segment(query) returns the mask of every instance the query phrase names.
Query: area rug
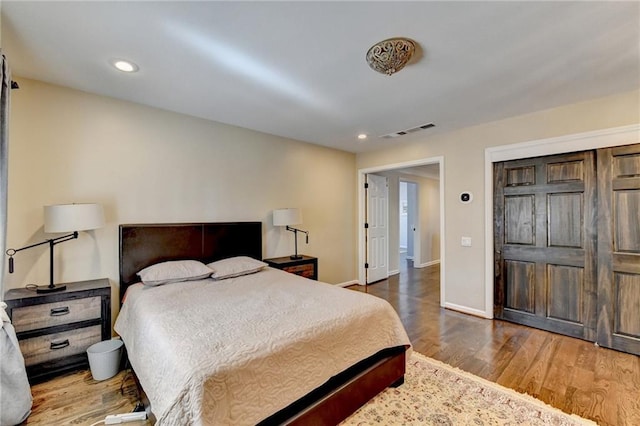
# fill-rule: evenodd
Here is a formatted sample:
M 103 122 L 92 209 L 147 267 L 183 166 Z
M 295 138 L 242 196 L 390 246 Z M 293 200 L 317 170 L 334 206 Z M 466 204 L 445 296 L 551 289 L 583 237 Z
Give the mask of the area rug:
M 391 425 L 474 425 L 482 426 L 491 425 L 550 425 L 559 426 L 582 425 L 595 425 L 596 423 L 574 415 L 567 414 L 531 396 L 519 393 L 415 352 L 413 352 L 407 365 L 404 384 L 396 388 L 388 388 L 343 422 L 342 426 Z

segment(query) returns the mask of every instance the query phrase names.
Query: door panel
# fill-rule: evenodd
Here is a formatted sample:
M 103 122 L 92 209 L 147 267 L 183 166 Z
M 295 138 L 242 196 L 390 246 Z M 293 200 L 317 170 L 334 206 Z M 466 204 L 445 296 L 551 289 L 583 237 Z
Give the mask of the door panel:
M 566 161 L 568 162 L 552 163 L 547 165 L 547 183 L 558 183 L 574 181 L 582 181 L 584 178 L 584 163 L 581 161 Z
M 584 279 L 583 274 L 583 268 L 569 266 L 553 265 L 551 264 L 547 266 L 549 288 L 547 304 L 547 317 L 567 321 L 579 324 L 583 323 L 583 307 L 582 300 Z
M 616 305 L 623 308 L 617 310 L 615 321 L 614 333 L 637 338 L 640 336 L 640 322 L 638 318 L 638 303 L 640 300 L 640 275 L 617 273 L 615 276 L 616 279 L 615 286 L 617 296 Z
M 622 147 L 603 149 L 598 151 L 599 195 L 598 252 L 598 340 L 600 345 L 640 355 L 640 144 Z
M 506 174 L 507 174 L 506 185 L 507 186 L 532 185 L 535 184 L 535 166 L 526 166 L 522 167 L 515 167 L 507 169 Z
M 615 214 L 614 219 L 616 235 L 615 242 L 615 251 L 619 253 L 625 252 L 630 253 L 640 253 L 640 238 L 637 237 L 640 235 L 640 222 L 639 218 L 640 206 L 640 189 L 632 190 L 620 190 L 614 192 L 614 198 Z
M 548 247 L 563 247 L 582 248 L 584 239 L 582 231 L 584 227 L 582 220 L 584 216 L 583 193 L 565 193 L 563 194 L 549 194 L 547 202 L 548 208 Z
M 505 260 L 506 276 L 507 276 L 505 292 L 506 297 L 505 304 L 505 308 L 534 314 L 535 309 L 534 291 L 535 287 L 535 263 L 531 262 L 515 261 Z
M 535 213 L 534 209 L 535 201 L 535 197 L 531 195 L 519 195 L 515 196 L 505 196 L 504 202 L 505 220 L 504 218 L 505 230 L 505 242 L 508 244 L 535 245 Z
M 594 152 L 585 152 L 496 163 L 494 171 L 496 286 L 494 296 L 496 301 L 495 312 L 496 317 L 589 340 L 595 340 L 596 324 L 593 314 L 596 308 L 595 289 L 596 244 L 594 239 L 596 218 L 595 199 L 596 184 Z

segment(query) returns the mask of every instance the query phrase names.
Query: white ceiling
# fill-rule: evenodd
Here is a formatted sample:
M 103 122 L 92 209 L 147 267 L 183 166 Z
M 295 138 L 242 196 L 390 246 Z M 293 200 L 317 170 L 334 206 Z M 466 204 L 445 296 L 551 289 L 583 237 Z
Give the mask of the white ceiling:
M 574 102 L 640 88 L 640 2 L 266 2 L 86 2 L 18 2 L 2 0 L 2 51 L 8 55 L 14 76 L 30 78 L 308 142 L 358 152 L 390 146 L 471 125 Z M 371 71 L 364 58 L 370 45 L 395 35 L 415 39 L 421 47 L 418 59 L 391 77 Z M 114 57 L 135 61 L 141 69 L 135 74 L 123 74 L 108 65 Z M 431 122 L 437 127 L 394 139 L 382 139 L 378 137 Z M 355 138 L 362 131 L 371 136 L 364 142 Z

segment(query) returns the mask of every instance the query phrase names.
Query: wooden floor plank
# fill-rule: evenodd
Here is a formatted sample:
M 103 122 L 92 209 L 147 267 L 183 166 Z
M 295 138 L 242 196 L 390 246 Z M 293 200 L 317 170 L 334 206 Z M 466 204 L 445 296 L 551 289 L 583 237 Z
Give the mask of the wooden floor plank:
M 547 401 L 552 405 L 561 405 L 565 399 L 567 390 L 570 384 L 570 378 L 576 368 L 575 363 L 579 349 L 579 345 L 577 339 L 563 339 L 559 338 L 559 342 L 555 357 L 561 359 L 561 362 L 552 362 L 539 393 L 540 398 Z

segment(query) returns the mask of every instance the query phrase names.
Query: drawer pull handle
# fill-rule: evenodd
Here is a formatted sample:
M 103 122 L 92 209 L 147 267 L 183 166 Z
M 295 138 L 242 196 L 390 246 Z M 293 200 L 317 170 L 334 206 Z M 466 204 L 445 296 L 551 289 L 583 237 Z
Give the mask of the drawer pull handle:
M 70 310 L 68 306 L 64 306 L 66 307 L 52 308 L 50 311 L 50 316 L 59 316 L 66 315 L 70 313 Z
M 67 339 L 63 340 L 65 341 L 57 342 L 51 342 L 50 347 L 51 351 L 52 350 L 62 349 L 69 346 L 70 344 L 69 340 Z

